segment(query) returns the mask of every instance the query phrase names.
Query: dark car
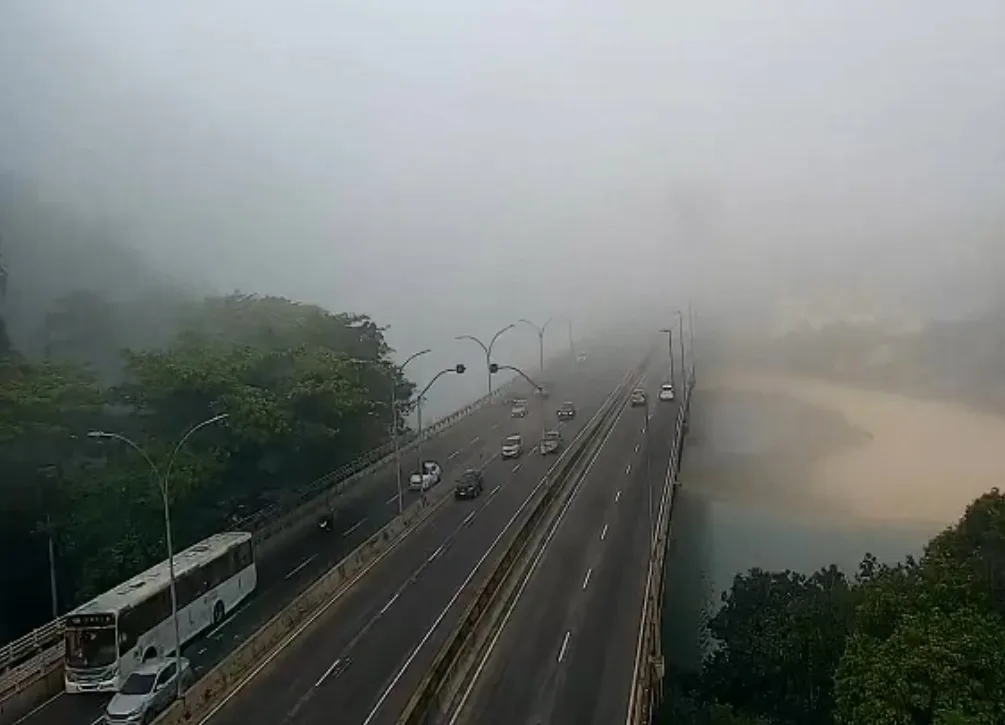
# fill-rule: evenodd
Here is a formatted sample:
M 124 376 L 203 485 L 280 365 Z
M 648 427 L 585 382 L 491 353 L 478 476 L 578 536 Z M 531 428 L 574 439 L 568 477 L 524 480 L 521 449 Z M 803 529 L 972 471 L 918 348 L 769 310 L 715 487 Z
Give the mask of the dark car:
M 484 480 L 482 472 L 478 470 L 470 469 L 461 474 L 456 483 L 455 488 L 455 499 L 471 499 L 476 498 L 482 494 L 484 490 Z
M 562 404 L 557 413 L 558 420 L 571 420 L 575 418 L 576 414 L 576 409 L 574 405 L 571 401 L 567 401 Z

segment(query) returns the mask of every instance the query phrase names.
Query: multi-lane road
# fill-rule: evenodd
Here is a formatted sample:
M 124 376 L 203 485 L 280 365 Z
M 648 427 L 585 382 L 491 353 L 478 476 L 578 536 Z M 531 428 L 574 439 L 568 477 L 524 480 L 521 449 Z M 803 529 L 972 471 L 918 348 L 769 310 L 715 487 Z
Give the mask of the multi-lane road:
M 239 725 L 249 721 L 265 725 L 330 723 L 334 716 L 339 722 L 386 725 L 395 722 L 438 650 L 504 549 L 499 543 L 514 530 L 517 516 L 556 459 L 529 451 L 519 460 L 502 460 L 497 456 L 502 438 L 513 430 L 513 424 L 501 424 L 474 456 L 484 463 L 486 494 L 472 501 L 447 501 L 427 523 L 387 555 L 360 583 L 331 607 L 314 624 L 247 683 L 208 720 L 213 725 Z M 547 408 L 550 417 L 564 398 L 578 402 L 577 419 L 563 425 L 566 442 L 571 443 L 624 377 L 632 362 L 626 355 L 593 355 L 584 367 L 579 384 L 573 377 L 555 378 Z M 540 419 L 526 421 L 517 426 L 531 444 L 539 438 Z M 447 478 L 466 465 L 447 467 Z
M 637 646 L 648 563 L 649 534 L 668 467 L 678 403 L 658 401 L 656 394 L 663 377 L 654 368 L 648 378 L 649 408 L 626 408 L 578 486 L 517 588 L 518 596 L 504 615 L 503 624 L 480 662 L 450 723 L 486 725 L 608 725 L 625 722 Z
M 517 462 L 498 460 L 501 438 L 512 432 L 522 432 L 530 445 L 540 436 L 542 410 L 550 427 L 555 425 L 555 410 L 562 399 L 576 399 L 581 413 L 565 434 L 568 441 L 613 388 L 629 363 L 626 357 L 600 351 L 581 367 L 568 361 L 546 371 L 553 395 L 543 407 L 532 402 L 530 415 L 524 420 L 510 420 L 507 406 L 487 405 L 424 446 L 423 458 L 442 462 L 445 487 L 464 468 L 484 467 L 488 494 L 477 500 L 444 507 L 338 605 L 337 631 L 325 636 L 325 630 L 298 640 L 278 657 L 285 661 L 302 647 L 317 656 L 323 671 L 314 679 L 302 673 L 317 669 L 307 663 L 271 668 L 250 682 L 213 719 L 223 722 L 237 717 L 284 722 L 296 712 L 311 713 L 309 702 L 315 700 L 315 682 L 331 680 L 341 694 L 334 696 L 341 712 L 345 703 L 358 703 L 360 723 L 389 711 L 423 672 L 419 653 L 407 664 L 397 656 L 410 637 L 418 632 L 424 653 L 435 652 L 439 636 L 449 630 L 450 616 L 464 606 L 463 591 L 440 617 L 441 606 L 453 596 L 441 597 L 439 569 L 486 569 L 492 546 L 493 539 L 550 464 L 534 453 Z M 184 654 L 193 661 L 197 672 L 206 671 L 344 556 L 397 514 L 395 474 L 392 466 L 363 481 L 339 499 L 334 531 L 315 530 L 285 547 L 273 557 L 259 562 L 259 588 L 255 596 L 216 630 L 186 647 Z M 19 725 L 90 725 L 102 715 L 105 697 L 60 695 L 29 714 Z M 398 649 L 377 657 L 371 666 L 363 654 L 386 635 L 401 643 Z M 406 472 L 417 463 L 414 449 L 402 457 Z M 360 679 L 370 682 L 371 695 L 366 688 L 345 687 Z M 435 621 L 436 626 L 428 637 L 421 637 Z M 277 686 L 269 680 L 278 676 L 285 683 Z M 297 692 L 293 701 L 278 694 Z M 264 705 L 254 695 L 265 690 Z M 419 617 L 424 608 L 432 617 Z M 308 679 L 310 688 L 299 686 Z

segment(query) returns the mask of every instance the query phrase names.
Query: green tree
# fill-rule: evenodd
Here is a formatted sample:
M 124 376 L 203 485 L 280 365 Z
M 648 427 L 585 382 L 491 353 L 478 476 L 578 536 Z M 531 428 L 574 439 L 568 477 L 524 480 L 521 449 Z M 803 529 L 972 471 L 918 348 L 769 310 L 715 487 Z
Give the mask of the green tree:
M 717 645 L 704 664 L 700 680 L 701 697 L 704 701 L 728 703 L 742 713 L 795 723 L 827 723 L 833 708 L 833 673 L 843 651 L 853 617 L 856 599 L 852 586 L 842 572 L 832 566 L 807 577 L 791 571 L 769 572 L 757 569 L 736 577 L 730 590 L 723 595 L 723 605 L 707 626 Z
M 1005 623 L 994 613 L 965 608 L 949 611 L 932 608 L 903 616 L 891 637 L 881 639 L 862 634 L 852 636 L 835 676 L 837 696 L 838 721 L 844 725 L 910 725 L 961 722 L 989 725 L 1005 722 Z

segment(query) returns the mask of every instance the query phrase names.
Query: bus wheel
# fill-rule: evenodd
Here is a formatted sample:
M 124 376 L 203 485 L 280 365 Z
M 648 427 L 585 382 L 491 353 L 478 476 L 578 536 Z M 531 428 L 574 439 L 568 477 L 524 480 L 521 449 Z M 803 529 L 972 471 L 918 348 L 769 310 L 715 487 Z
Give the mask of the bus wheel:
M 154 648 L 148 648 L 144 653 L 143 658 L 143 662 L 148 662 L 157 659 L 157 650 Z
M 219 625 L 224 618 L 225 614 L 225 608 L 223 602 L 219 601 L 214 605 L 213 616 L 213 625 Z

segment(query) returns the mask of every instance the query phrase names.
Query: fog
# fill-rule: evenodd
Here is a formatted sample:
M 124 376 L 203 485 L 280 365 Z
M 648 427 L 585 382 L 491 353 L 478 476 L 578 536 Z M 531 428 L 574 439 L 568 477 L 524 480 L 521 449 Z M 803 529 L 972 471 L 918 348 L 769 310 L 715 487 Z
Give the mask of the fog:
M 517 317 L 571 316 L 578 337 L 629 319 L 645 329 L 690 297 L 705 314 L 722 314 L 826 289 L 839 296 L 881 295 L 926 314 L 963 296 L 991 298 L 1002 267 L 1005 223 L 1005 6 L 997 0 L 657 3 L 510 0 L 506 3 L 266 0 L 157 3 L 93 0 L 79 13 L 60 0 L 6 0 L 0 11 L 0 171 L 72 216 L 107 220 L 162 273 L 221 291 L 242 290 L 279 294 L 367 314 L 391 326 L 390 339 L 402 354 L 427 346 L 436 350 L 413 374 L 418 380 L 456 359 L 478 364 L 478 348 L 452 340 L 463 332 L 485 337 Z M 507 336 L 505 354 L 526 364 L 535 360 L 535 335 L 524 328 Z M 481 374 L 443 384 L 440 404 L 481 391 Z M 565 345 L 564 323 L 556 323 L 549 347 Z

